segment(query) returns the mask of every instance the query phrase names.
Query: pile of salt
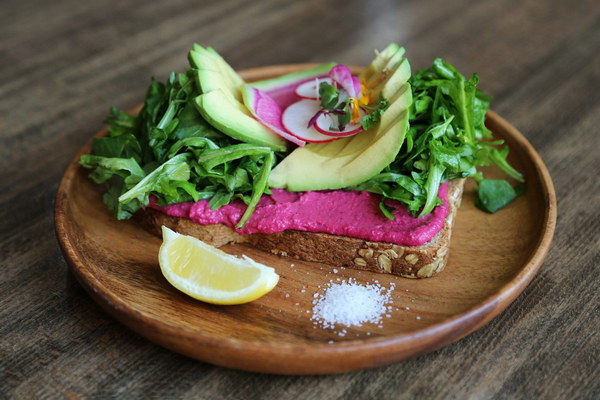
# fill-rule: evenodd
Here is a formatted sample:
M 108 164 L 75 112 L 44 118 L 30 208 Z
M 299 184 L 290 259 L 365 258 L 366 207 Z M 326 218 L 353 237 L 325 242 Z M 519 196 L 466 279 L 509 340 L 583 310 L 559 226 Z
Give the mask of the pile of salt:
M 336 325 L 353 326 L 362 326 L 363 323 L 381 323 L 383 313 L 391 311 L 392 307 L 387 305 L 390 301 L 391 293 L 394 288 L 393 283 L 389 290 L 378 284 L 372 284 L 362 285 L 357 283 L 353 279 L 349 279 L 348 282 L 344 281 L 338 284 L 330 283 L 322 296 L 316 295 L 313 301 L 313 314 L 311 319 L 314 320 L 324 328 L 335 328 Z

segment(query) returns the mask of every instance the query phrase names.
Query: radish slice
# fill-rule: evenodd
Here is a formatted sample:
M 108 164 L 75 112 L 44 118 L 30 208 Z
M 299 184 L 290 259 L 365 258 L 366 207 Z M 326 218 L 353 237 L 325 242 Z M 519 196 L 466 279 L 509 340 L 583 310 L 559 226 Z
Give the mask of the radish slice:
M 360 123 L 351 123 L 345 126 L 343 130 L 340 131 L 336 129 L 338 122 L 338 117 L 332 114 L 323 114 L 317 118 L 315 125 L 314 125 L 316 130 L 325 135 L 336 137 L 343 137 L 355 135 L 363 130 Z
M 303 99 L 316 100 L 320 99 L 319 92 L 319 87 L 321 82 L 325 82 L 332 85 L 332 80 L 328 77 L 319 77 L 314 79 L 306 81 L 298 85 L 295 90 L 296 95 Z
M 270 129 L 285 139 L 299 146 L 304 146 L 306 142 L 290 134 L 281 123 L 282 119 L 282 111 L 280 107 L 271 97 L 261 90 L 247 85 L 243 86 L 243 99 L 246 106 L 257 120 Z
M 313 127 L 307 127 L 309 121 L 320 109 L 320 102 L 313 100 L 300 100 L 286 108 L 282 115 L 281 121 L 284 128 L 291 134 L 302 140 L 314 143 L 327 142 L 337 139 L 334 137 L 329 135 L 325 135 L 319 132 Z

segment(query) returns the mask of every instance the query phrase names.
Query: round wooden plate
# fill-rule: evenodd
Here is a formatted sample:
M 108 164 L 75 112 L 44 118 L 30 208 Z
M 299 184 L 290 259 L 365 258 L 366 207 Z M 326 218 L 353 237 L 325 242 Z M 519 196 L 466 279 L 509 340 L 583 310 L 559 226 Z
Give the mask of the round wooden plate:
M 134 221 L 116 221 L 101 202 L 102 188 L 86 177 L 89 172 L 76 164 L 80 154 L 89 152 L 91 142 L 84 146 L 66 170 L 56 196 L 55 221 L 58 240 L 75 276 L 87 291 L 105 310 L 134 331 L 156 343 L 190 357 L 223 366 L 252 371 L 285 374 L 315 374 L 334 373 L 381 366 L 436 349 L 455 341 L 481 327 L 507 307 L 523 290 L 538 270 L 549 249 L 556 223 L 556 200 L 552 181 L 544 164 L 527 140 L 509 123 L 491 111 L 486 121 L 496 137 L 504 139 L 511 149 L 509 161 L 527 177 L 526 192 L 506 208 L 491 216 L 475 208 L 473 185 L 468 184 L 457 218 L 453 235 L 449 263 L 440 275 L 431 279 L 414 280 L 282 258 L 239 245 L 223 247 L 230 253 L 247 255 L 262 263 L 275 267 L 281 278 L 275 290 L 255 302 L 237 306 L 213 306 L 190 298 L 174 289 L 161 274 L 157 260 L 161 240 L 145 231 Z M 314 295 L 322 292 L 327 282 L 350 279 L 364 284 L 377 282 L 388 289 L 393 282 L 392 309 L 380 324 L 325 329 L 311 320 Z M 311 66 L 306 64 L 259 68 L 245 71 L 241 74 L 249 81 L 268 78 Z M 500 176 L 496 170 L 484 171 L 489 177 Z

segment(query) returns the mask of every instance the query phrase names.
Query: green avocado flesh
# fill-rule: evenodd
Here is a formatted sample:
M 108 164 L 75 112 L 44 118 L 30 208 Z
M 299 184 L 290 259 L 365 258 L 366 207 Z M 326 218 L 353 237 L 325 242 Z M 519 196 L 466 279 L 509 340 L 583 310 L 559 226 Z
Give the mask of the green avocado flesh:
M 388 63 L 394 56 L 401 57 L 403 56 L 405 52 L 404 48 L 400 47 L 395 43 L 390 43 L 382 52 L 376 53 L 376 57 L 371 63 L 359 76 L 367 81 L 376 73 L 379 74 L 385 68 Z
M 366 131 L 353 136 L 325 143 L 310 143 L 303 147 L 298 147 L 283 160 L 271 171 L 269 182 L 271 187 L 297 191 L 339 189 L 359 184 L 373 177 L 393 161 L 398 154 L 408 128 L 408 109 L 412 101 L 412 93 L 407 81 L 410 76 L 410 67 L 407 60 L 401 57 L 405 50 L 397 45 L 391 45 L 378 55 L 361 76 L 372 85 L 367 87 L 373 93 L 382 93 L 390 102 L 379 123 Z
M 200 113 L 209 123 L 229 136 L 240 141 L 268 147 L 276 151 L 285 151 L 287 146 L 284 139 L 257 121 L 243 103 L 242 88 L 245 82 L 212 48 L 204 48 L 195 44 L 189 54 L 189 58 L 191 65 L 197 68 L 197 78 L 201 93 L 194 101 Z

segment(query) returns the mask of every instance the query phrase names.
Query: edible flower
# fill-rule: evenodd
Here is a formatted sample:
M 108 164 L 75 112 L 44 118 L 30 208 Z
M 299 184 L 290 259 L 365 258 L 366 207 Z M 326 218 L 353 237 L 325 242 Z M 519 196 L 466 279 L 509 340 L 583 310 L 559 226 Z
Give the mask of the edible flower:
M 340 87 L 344 89 L 351 98 L 359 98 L 361 91 L 361 86 L 360 82 L 358 78 L 352 75 L 350 70 L 347 66 L 343 65 L 336 65 L 330 70 L 329 75 L 332 80 Z
M 358 77 L 353 76 L 349 68 L 344 65 L 336 65 L 329 72 L 329 76 L 331 84 L 326 81 L 317 81 L 321 109 L 308 121 L 308 127 L 315 125 L 318 118 L 324 114 L 332 114 L 337 116 L 338 123 L 336 129 L 342 132 L 348 124 L 358 125 L 362 125 L 364 129 L 376 122 L 369 115 L 374 111 L 379 111 L 377 117 L 377 121 L 383 110 L 377 110 L 380 106 L 370 107 L 371 97 L 365 82 L 361 82 Z M 368 124 L 364 123 L 368 120 Z
M 340 87 L 345 90 L 348 96 L 348 104 L 351 115 L 351 122 L 356 123 L 359 119 L 361 115 L 360 111 L 362 106 L 368 105 L 370 100 L 370 96 L 367 91 L 363 80 L 362 84 L 357 77 L 353 76 L 349 68 L 344 65 L 337 65 L 332 68 L 329 73 L 330 78 Z

